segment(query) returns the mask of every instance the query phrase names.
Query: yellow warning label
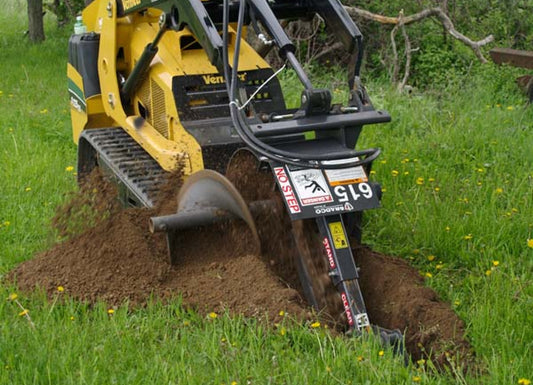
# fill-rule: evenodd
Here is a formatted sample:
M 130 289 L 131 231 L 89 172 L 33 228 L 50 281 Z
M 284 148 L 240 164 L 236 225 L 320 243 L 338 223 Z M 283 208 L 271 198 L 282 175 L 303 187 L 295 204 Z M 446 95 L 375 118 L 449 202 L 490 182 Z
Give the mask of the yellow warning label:
M 329 223 L 329 226 L 335 248 L 338 249 L 348 248 L 348 243 L 344 232 L 343 227 L 341 222 L 331 222 L 333 223 Z

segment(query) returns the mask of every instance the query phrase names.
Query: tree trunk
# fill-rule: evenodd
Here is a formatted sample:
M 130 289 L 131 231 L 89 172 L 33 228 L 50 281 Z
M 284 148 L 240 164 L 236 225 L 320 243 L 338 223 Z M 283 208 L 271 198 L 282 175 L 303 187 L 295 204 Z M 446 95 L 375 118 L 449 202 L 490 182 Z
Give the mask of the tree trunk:
M 30 41 L 35 42 L 42 42 L 45 38 L 44 32 L 43 13 L 43 0 L 28 0 L 28 33 Z

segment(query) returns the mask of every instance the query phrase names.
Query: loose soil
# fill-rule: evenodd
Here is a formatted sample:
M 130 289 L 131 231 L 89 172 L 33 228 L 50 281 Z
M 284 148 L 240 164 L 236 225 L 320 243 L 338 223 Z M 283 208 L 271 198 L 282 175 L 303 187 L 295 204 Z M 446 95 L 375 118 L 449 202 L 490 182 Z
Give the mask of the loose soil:
M 52 297 L 57 291 L 57 287 L 62 285 L 71 297 L 91 302 L 104 301 L 111 305 L 119 305 L 127 301 L 132 305 L 143 306 L 152 295 L 164 300 L 180 295 L 184 304 L 203 314 L 228 310 L 232 313 L 278 322 L 281 309 L 301 321 L 315 317 L 304 299 L 294 262 L 286 255 L 292 253 L 290 223 L 279 209 L 254 214 L 262 244 L 262 253 L 257 253 L 250 230 L 243 224 L 237 222 L 205 228 L 197 228 L 181 232 L 179 263 L 173 267 L 168 262 L 165 235 L 151 234 L 148 229 L 149 217 L 176 212 L 175 193 L 179 187 L 179 174 L 172 178 L 159 201 L 164 203 L 153 209 L 142 208 L 120 209 L 115 204 L 113 189 L 98 175 L 90 175 L 88 185 L 59 210 L 54 222 L 59 235 L 67 239 L 18 266 L 9 276 L 24 292 L 43 287 Z M 406 347 L 413 359 L 430 356 L 439 368 L 458 356 L 467 365 L 471 349 L 464 337 L 464 324 L 446 303 L 441 302 L 435 292 L 425 286 L 418 272 L 401 259 L 380 254 L 364 247 L 354 247 L 354 254 L 360 270 L 360 282 L 370 318 L 373 323 L 389 329 L 399 329 L 405 333 Z M 230 168 L 227 175 L 241 191 L 246 201 L 261 199 L 277 199 L 271 176 L 260 172 L 250 174 L 249 164 L 239 162 L 245 166 Z M 83 230 L 81 217 L 87 219 Z

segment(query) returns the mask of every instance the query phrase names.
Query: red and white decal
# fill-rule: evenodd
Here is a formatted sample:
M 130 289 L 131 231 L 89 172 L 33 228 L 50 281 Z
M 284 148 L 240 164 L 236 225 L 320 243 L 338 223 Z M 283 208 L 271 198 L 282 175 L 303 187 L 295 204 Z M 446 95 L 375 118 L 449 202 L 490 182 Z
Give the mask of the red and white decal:
M 344 307 L 347 319 L 350 326 L 352 326 L 354 325 L 354 321 L 352 315 L 347 297 L 345 293 L 341 293 L 341 297 Z
M 277 179 L 286 202 L 289 209 L 292 214 L 299 213 L 301 212 L 301 208 L 290 184 L 288 176 L 287 176 L 283 167 L 275 167 L 274 169 Z
M 333 198 L 323 174 L 321 170 L 315 169 L 302 169 L 300 170 L 290 171 L 290 177 L 302 205 L 305 206 L 333 202 Z
M 328 259 L 329 265 L 331 269 L 335 269 L 336 267 L 335 262 L 333 256 L 332 250 L 330 245 L 329 240 L 326 236 L 323 241 L 324 249 L 325 247 L 327 257 Z

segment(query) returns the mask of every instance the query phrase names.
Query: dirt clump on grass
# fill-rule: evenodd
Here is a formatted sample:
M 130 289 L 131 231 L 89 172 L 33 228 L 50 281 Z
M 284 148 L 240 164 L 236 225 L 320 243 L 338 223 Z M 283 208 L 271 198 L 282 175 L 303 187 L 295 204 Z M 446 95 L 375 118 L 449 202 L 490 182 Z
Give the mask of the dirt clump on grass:
M 176 211 L 175 196 L 180 183 L 174 180 L 165 187 L 157 208 L 134 208 L 118 210 L 113 202 L 112 193 L 103 200 L 86 197 L 97 192 L 112 192 L 105 179 L 93 175 L 92 188 L 82 188 L 77 196 L 59 210 L 54 222 L 64 240 L 16 268 L 10 276 L 24 292 L 38 287 L 43 288 L 52 296 L 56 295 L 58 286 L 62 286 L 70 297 L 91 302 L 104 301 L 111 305 L 119 305 L 127 301 L 134 305 L 142 306 L 153 296 L 165 300 L 181 295 L 184 306 L 192 307 L 203 314 L 228 310 L 232 313 L 279 322 L 281 310 L 299 320 L 309 320 L 315 317 L 303 299 L 301 288 L 293 261 L 281 261 L 280 243 L 290 242 L 290 233 L 287 229 L 288 221 L 278 218 L 279 212 L 256 216 L 263 253 L 258 255 L 250 230 L 242 222 L 187 230 L 180 233 L 180 251 L 178 264 L 172 267 L 168 262 L 165 236 L 161 233 L 151 234 L 148 229 L 149 217 L 169 214 Z M 360 282 L 371 322 L 390 329 L 399 329 L 404 332 L 407 351 L 415 359 L 431 356 L 438 367 L 446 366 L 456 355 L 463 359 L 470 356 L 470 347 L 464 336 L 464 324 L 447 304 L 440 301 L 434 291 L 425 287 L 419 273 L 402 260 L 374 252 L 364 247 L 356 247 L 353 252 L 360 271 Z M 246 200 L 271 197 L 274 190 L 271 177 L 252 180 L 258 194 L 242 191 Z M 70 218 L 88 218 L 85 231 L 81 231 L 83 221 L 76 220 L 76 227 L 68 223 Z

